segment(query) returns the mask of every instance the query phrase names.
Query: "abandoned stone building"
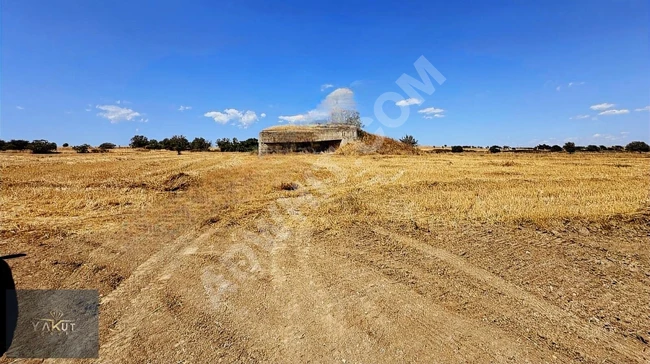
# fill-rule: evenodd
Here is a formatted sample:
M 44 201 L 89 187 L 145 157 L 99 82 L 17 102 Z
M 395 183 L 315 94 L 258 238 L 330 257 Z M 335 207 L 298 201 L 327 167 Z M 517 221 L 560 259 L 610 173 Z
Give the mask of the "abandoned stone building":
M 259 154 L 299 152 L 318 152 L 333 151 L 353 140 L 358 139 L 359 130 L 356 126 L 344 124 L 312 124 L 308 125 L 285 125 L 269 127 L 261 131 L 259 137 Z

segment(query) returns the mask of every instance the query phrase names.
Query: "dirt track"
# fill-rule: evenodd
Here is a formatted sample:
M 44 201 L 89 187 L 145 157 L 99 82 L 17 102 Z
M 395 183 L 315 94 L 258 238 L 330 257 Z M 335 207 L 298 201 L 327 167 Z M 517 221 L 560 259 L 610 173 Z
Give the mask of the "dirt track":
M 324 362 L 370 363 L 385 362 L 650 362 L 650 261 L 647 247 L 650 231 L 645 214 L 638 220 L 613 220 L 606 224 L 584 222 L 567 223 L 563 229 L 553 230 L 532 226 L 465 222 L 454 225 L 422 224 L 417 218 L 379 225 L 369 220 L 340 218 L 356 212 L 349 192 L 339 188 L 347 183 L 339 172 L 324 178 L 308 175 L 299 190 L 270 198 L 250 207 L 242 203 L 228 214 L 199 219 L 172 240 L 163 240 L 129 256 L 130 274 L 103 295 L 101 307 L 101 339 L 100 362 Z M 323 160 L 306 165 L 310 169 L 336 171 L 337 165 Z M 87 254 L 86 263 L 94 260 L 108 248 L 100 246 Z M 331 213 L 335 205 L 341 215 Z

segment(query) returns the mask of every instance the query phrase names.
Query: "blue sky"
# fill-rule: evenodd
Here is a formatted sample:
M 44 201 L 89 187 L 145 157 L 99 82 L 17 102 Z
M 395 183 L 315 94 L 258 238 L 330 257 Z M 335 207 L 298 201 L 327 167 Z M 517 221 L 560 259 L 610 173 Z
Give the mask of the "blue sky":
M 111 142 L 124 145 L 136 133 L 159 139 L 177 134 L 210 139 L 225 137 L 254 138 L 263 127 L 291 122 L 308 122 L 329 111 L 333 104 L 358 108 L 371 133 L 380 129 L 390 137 L 412 134 L 424 145 L 511 145 L 562 144 L 569 139 L 581 144 L 624 144 L 632 140 L 650 140 L 650 97 L 649 4 L 647 0 L 553 1 L 360 2 L 355 0 L 318 2 L 288 1 L 281 4 L 252 1 L 56 1 L 2 0 L 0 139 L 42 139 L 71 144 Z M 414 63 L 422 55 L 447 79 L 431 93 L 412 99 L 395 83 L 403 73 L 419 79 Z M 409 108 L 409 118 L 397 127 L 381 124 L 374 110 L 375 101 L 385 92 L 397 92 L 409 101 L 383 103 L 385 115 L 396 118 L 404 108 Z

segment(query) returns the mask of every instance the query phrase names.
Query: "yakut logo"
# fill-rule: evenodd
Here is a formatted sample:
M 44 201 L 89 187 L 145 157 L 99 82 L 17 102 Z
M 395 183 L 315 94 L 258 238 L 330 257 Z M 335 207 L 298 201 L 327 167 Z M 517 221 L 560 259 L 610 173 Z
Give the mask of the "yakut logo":
M 49 311 L 50 318 L 41 318 L 33 320 L 32 324 L 34 331 L 52 335 L 59 334 L 63 334 L 67 335 L 75 331 L 76 324 L 75 320 L 63 319 L 63 313 L 59 311 Z

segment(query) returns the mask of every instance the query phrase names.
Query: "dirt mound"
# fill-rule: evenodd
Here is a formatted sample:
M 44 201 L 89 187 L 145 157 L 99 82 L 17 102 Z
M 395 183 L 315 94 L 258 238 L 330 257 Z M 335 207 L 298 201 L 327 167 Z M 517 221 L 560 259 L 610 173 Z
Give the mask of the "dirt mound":
M 165 180 L 162 185 L 164 191 L 180 191 L 187 190 L 191 185 L 193 181 L 192 176 L 182 172 L 172 175 Z
M 335 154 L 348 155 L 381 154 L 384 155 L 415 155 L 420 154 L 420 151 L 416 148 L 398 141 L 394 139 L 373 134 L 364 132 L 362 131 L 359 140 L 347 144 L 339 148 Z

